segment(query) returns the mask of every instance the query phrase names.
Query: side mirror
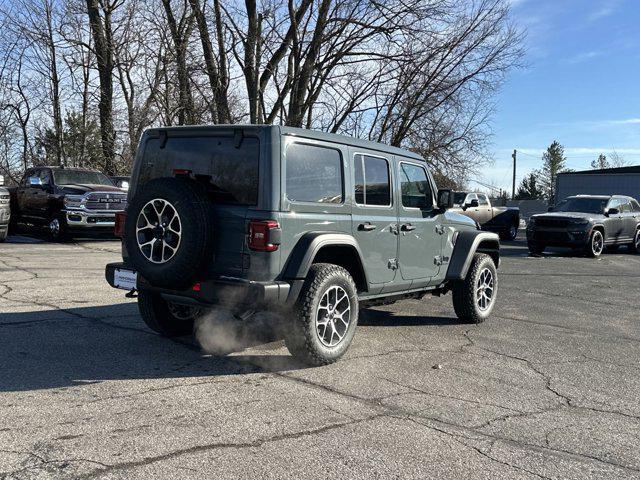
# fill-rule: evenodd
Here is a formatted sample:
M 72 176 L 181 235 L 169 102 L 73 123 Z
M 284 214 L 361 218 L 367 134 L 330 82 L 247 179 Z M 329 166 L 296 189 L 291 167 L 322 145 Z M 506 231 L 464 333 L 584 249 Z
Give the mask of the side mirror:
M 31 187 L 38 188 L 42 188 L 43 186 L 42 179 L 39 177 L 29 177 L 28 182 L 29 186 Z
M 439 189 L 437 195 L 437 206 L 440 210 L 444 211 L 453 207 L 453 203 L 454 197 L 452 189 Z
M 478 208 L 479 206 L 479 202 L 477 199 L 473 199 L 468 205 L 467 203 L 467 208 Z
M 2 175 L 0 175 L 0 186 L 4 186 L 5 182 L 4 181 L 4 176 Z
M 617 215 L 620 213 L 619 209 L 615 208 L 610 208 L 606 210 L 605 213 L 606 216 Z

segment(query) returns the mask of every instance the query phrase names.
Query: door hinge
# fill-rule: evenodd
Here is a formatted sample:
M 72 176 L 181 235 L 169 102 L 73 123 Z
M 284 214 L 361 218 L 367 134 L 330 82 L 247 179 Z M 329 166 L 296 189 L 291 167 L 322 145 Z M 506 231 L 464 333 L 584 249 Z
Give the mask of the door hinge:
M 435 229 L 436 233 L 440 234 L 444 234 L 445 232 L 445 227 L 442 225 L 436 225 Z
M 436 266 L 440 266 L 449 262 L 450 258 L 451 257 L 445 256 L 441 256 L 439 255 L 434 257 L 434 263 Z
M 397 270 L 398 268 L 398 263 L 396 258 L 394 258 L 388 260 L 388 268 L 392 270 Z

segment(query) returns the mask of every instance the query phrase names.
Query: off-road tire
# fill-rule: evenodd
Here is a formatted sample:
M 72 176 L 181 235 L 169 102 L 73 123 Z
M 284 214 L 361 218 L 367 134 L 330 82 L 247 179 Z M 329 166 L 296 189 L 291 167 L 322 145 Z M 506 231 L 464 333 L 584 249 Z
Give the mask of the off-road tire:
M 604 250 L 604 237 L 602 233 L 598 230 L 593 230 L 584 251 L 587 257 L 592 258 L 596 258 L 600 256 Z M 601 243 L 601 247 L 596 248 L 596 243 L 599 237 Z
M 285 344 L 292 355 L 307 365 L 318 366 L 334 363 L 343 356 L 352 341 L 357 325 L 359 309 L 356 285 L 348 271 L 342 267 L 334 264 L 319 263 L 313 265 L 310 269 L 294 308 L 294 317 L 285 335 Z M 328 347 L 321 342 L 316 325 L 317 310 L 323 295 L 332 286 L 337 286 L 342 288 L 347 294 L 349 298 L 351 313 L 348 327 L 340 343 L 332 347 Z
M 479 324 L 489 317 L 496 303 L 496 296 L 498 292 L 498 281 L 497 270 L 493 260 L 489 255 L 476 253 L 474 256 L 466 276 L 464 280 L 457 282 L 453 285 L 452 292 L 454 310 L 460 323 L 471 324 Z M 480 309 L 477 302 L 477 285 L 480 275 L 485 269 L 489 269 L 493 277 L 493 285 L 492 300 L 490 306 L 485 310 Z
M 213 246 L 213 218 L 212 205 L 207 195 L 205 186 L 191 179 L 166 177 L 151 180 L 137 192 L 127 210 L 124 241 L 129 255 L 129 261 L 138 272 L 153 285 L 175 289 L 180 289 L 189 287 L 197 275 L 210 263 Z M 174 255 L 164 263 L 153 263 L 141 252 L 136 234 L 136 225 L 142 209 L 155 198 L 169 202 L 179 216 L 181 229 L 180 242 Z
M 499 236 L 501 240 L 508 241 L 513 241 L 517 238 L 518 232 L 518 226 L 516 225 L 511 225 L 507 230 L 500 233 Z
M 546 247 L 545 245 L 533 242 L 528 242 L 528 248 L 530 252 L 531 253 L 535 255 L 541 255 L 544 251 Z
M 193 334 L 194 323 L 194 319 L 189 320 L 177 318 L 170 312 L 169 306 L 165 300 L 158 294 L 150 292 L 139 291 L 138 296 L 138 305 L 139 311 L 143 320 L 148 327 L 155 332 L 165 337 L 175 337 Z
M 634 240 L 629 246 L 630 251 L 633 253 L 640 254 L 640 228 L 638 228 L 635 233 Z

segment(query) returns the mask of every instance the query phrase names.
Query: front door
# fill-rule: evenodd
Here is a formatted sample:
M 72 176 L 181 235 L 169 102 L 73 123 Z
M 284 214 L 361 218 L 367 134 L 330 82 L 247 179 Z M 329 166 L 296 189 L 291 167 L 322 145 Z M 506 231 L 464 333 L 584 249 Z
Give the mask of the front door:
M 434 196 L 426 170 L 423 166 L 416 163 L 400 162 L 398 166 L 399 170 L 400 199 L 399 212 L 399 262 L 402 279 L 409 280 L 427 279 L 437 275 L 439 271 L 442 236 L 438 231 L 441 226 L 434 207 Z
M 622 214 L 620 210 L 622 206 L 622 201 L 618 198 L 612 198 L 609 202 L 607 209 L 617 209 L 619 212 L 615 214 L 611 213 L 605 221 L 606 241 L 611 242 L 615 242 L 624 238 L 625 237 L 624 230 L 624 222 Z
M 389 159 L 378 155 L 363 153 L 355 153 L 352 157 L 354 177 L 354 204 L 352 210 L 352 233 L 358 242 L 362 253 L 368 281 L 374 284 L 387 283 L 394 280 L 397 268 L 397 251 L 398 247 L 397 224 L 397 213 L 396 206 L 392 200 L 392 177 Z

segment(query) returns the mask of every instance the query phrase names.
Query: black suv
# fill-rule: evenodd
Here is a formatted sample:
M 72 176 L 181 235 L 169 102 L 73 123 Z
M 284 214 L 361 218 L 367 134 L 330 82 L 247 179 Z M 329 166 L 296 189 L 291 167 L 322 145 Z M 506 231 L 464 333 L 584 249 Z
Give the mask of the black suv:
M 116 218 L 116 231 L 123 235 L 123 262 L 106 265 L 106 277 L 111 286 L 137 292 L 141 315 L 150 328 L 166 336 L 190 334 L 196 317 L 206 308 L 221 304 L 235 311 L 240 318 L 247 318 L 246 312 L 262 309 L 280 312 L 287 321 L 285 343 L 292 353 L 311 365 L 329 364 L 342 356 L 355 334 L 359 308 L 427 294 L 440 295 L 452 290 L 454 307 L 460 321 L 478 323 L 488 317 L 495 305 L 498 281 L 499 236 L 478 230 L 473 220 L 449 210 L 454 196 L 450 190 L 438 191 L 425 162 L 413 152 L 343 136 L 276 126 L 205 126 L 149 129 L 141 139 L 131 179 L 126 216 Z
M 531 216 L 527 226 L 527 238 L 529 250 L 535 254 L 541 254 L 547 246 L 568 247 L 585 253 L 591 257 L 598 257 L 606 247 L 614 247 L 627 244 L 634 252 L 640 252 L 640 203 L 631 197 L 617 195 L 611 196 L 580 195 L 569 197 L 558 205 L 552 212 Z

